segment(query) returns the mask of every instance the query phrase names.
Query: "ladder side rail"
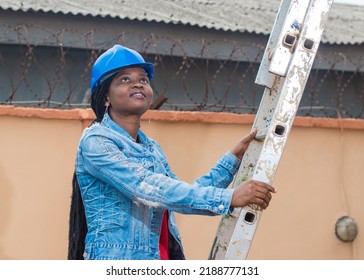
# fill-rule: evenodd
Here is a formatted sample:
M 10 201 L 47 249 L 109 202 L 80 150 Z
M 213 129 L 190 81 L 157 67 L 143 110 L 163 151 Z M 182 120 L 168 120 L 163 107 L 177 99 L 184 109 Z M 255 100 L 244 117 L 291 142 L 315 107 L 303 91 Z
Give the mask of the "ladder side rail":
M 301 0 L 297 1 L 291 1 L 291 3 L 280 34 L 278 39 L 278 43 L 275 49 L 271 60 L 269 66 L 269 72 L 273 73 L 280 76 L 286 76 L 291 59 L 295 50 L 296 43 L 299 37 L 301 30 L 302 25 L 305 20 L 311 1 L 309 0 Z
M 279 7 L 272 29 L 269 38 L 258 70 L 255 81 L 256 84 L 271 88 L 275 80 L 276 75 L 269 72 L 269 66 L 275 49 L 280 36 L 283 25 L 289 9 L 291 4 L 291 0 L 282 0 Z
M 272 184 L 287 139 L 303 93 L 321 38 L 324 24 L 327 20 L 332 1 L 312 0 L 305 21 L 302 32 L 297 43 L 296 50 L 291 60 L 289 69 L 282 90 L 278 104 L 277 109 L 274 114 L 274 120 L 269 128 L 267 136 L 264 141 L 263 153 L 260 156 L 253 175 L 253 179 Z M 261 216 L 261 211 L 255 206 L 249 206 L 247 211 L 241 211 L 240 215 L 229 244 L 226 255 L 226 259 L 245 259 L 249 250 L 256 228 Z M 242 227 L 239 222 L 246 223 Z M 242 243 L 246 248 L 242 248 Z M 255 211 L 255 217 L 253 212 L 248 211 Z
M 273 114 L 279 98 L 279 91 L 273 89 L 282 87 L 284 80 L 281 76 L 275 79 L 275 84 L 272 90 L 268 88 L 265 89 L 253 127 L 259 130 L 255 139 L 264 138 L 267 130 L 273 117 Z M 227 248 L 241 212 L 242 208 L 235 207 L 231 214 L 225 215 L 221 218 L 208 259 L 224 259 Z M 258 161 L 259 155 L 262 151 L 263 141 L 252 141 L 243 156 L 242 161 L 233 183 L 232 188 L 235 188 L 243 182 L 252 178 L 255 165 Z
M 291 0 L 282 0 L 264 53 L 263 58 L 258 71 L 256 79 L 256 83 L 270 87 L 277 83 L 277 75 L 269 73 L 269 65 L 273 51 L 278 41 L 284 21 L 284 20 L 291 5 Z M 241 212 L 242 208 L 234 208 L 233 212 L 229 215 L 225 215 L 221 218 L 208 259 L 224 259 L 227 248 Z M 260 135 L 269 127 L 278 98 L 276 95 L 271 93 L 270 89 L 266 88 L 263 94 L 254 123 L 253 127 L 259 128 L 257 137 L 264 137 L 264 135 Z M 235 177 L 232 187 L 233 189 L 243 182 L 251 178 L 254 167 L 257 161 L 262 148 L 262 142 L 253 141 L 244 155 L 242 162 L 245 162 L 240 167 Z M 278 82 L 282 83 L 281 78 Z

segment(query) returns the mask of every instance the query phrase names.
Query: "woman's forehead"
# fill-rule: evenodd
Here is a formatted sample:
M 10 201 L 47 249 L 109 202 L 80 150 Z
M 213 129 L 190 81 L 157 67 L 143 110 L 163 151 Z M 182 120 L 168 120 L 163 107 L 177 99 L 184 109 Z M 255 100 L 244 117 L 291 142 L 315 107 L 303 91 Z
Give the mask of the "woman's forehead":
M 130 74 L 134 73 L 144 75 L 145 75 L 146 77 L 147 73 L 143 67 L 136 66 L 134 67 L 130 67 L 121 69 L 117 74 L 117 76 L 118 76 L 122 74 Z

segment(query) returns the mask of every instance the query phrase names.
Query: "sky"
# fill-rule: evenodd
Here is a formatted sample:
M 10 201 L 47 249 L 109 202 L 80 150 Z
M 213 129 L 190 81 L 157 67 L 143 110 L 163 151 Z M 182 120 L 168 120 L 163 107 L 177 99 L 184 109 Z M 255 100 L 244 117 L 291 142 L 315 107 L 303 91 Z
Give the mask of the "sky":
M 334 4 L 337 3 L 349 4 L 358 5 L 363 5 L 364 7 L 364 0 L 334 0 Z

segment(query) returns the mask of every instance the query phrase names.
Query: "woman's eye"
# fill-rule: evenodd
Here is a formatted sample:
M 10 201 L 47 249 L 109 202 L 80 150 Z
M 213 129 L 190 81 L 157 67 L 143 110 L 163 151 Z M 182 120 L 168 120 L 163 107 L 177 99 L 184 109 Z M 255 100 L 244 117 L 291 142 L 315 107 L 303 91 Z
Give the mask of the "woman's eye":
M 143 84 L 149 84 L 149 80 L 146 78 L 142 78 L 141 80 L 140 78 L 140 82 Z
M 129 77 L 125 76 L 123 78 L 122 76 L 120 80 L 122 80 L 120 81 L 124 83 L 125 82 L 129 82 L 130 81 Z

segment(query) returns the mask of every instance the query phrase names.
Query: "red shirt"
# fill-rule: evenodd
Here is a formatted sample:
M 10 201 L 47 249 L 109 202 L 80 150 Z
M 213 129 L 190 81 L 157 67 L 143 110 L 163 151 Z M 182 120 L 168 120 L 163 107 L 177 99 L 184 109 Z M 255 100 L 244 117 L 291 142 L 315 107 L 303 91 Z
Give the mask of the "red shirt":
M 163 260 L 169 260 L 169 244 L 168 237 L 169 233 L 168 224 L 168 213 L 165 209 L 163 216 L 161 228 L 160 238 L 159 243 L 160 259 Z

